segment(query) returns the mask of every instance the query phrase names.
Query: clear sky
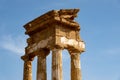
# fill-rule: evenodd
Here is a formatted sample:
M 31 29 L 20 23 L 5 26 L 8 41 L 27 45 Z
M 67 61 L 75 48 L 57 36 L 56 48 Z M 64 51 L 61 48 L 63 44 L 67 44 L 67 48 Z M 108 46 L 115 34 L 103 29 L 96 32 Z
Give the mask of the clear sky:
M 82 76 L 83 80 L 120 80 L 120 0 L 0 0 L 0 80 L 22 80 L 23 78 L 23 62 L 20 58 L 24 53 L 24 48 L 26 45 L 26 40 L 28 36 L 24 35 L 25 29 L 24 31 L 23 25 L 37 17 L 41 15 L 50 10 L 64 9 L 73 8 L 80 8 L 80 11 L 76 20 L 81 26 L 81 30 L 80 32 L 81 38 L 85 41 L 86 45 L 86 52 L 84 52 L 81 56 Z M 69 55 L 67 51 L 63 51 L 63 68 L 64 80 L 70 80 L 70 69 L 70 60 Z M 48 80 L 51 80 L 51 56 L 49 55 L 47 59 L 47 63 L 48 63 L 47 67 L 48 71 Z M 33 63 L 33 80 L 36 80 L 36 57 Z

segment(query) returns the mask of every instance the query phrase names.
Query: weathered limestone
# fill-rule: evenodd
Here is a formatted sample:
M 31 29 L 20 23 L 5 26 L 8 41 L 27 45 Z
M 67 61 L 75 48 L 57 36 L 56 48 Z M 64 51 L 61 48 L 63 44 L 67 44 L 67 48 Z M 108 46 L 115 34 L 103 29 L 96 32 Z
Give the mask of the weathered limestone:
M 71 59 L 71 80 L 82 80 L 81 72 L 80 59 L 80 53 L 70 53 Z
M 62 77 L 62 49 L 58 49 L 54 48 L 52 51 L 52 80 L 63 80 Z
M 73 19 L 78 16 L 77 15 L 78 11 L 79 13 L 79 9 L 62 9 L 60 10 L 53 10 L 43 15 L 24 25 L 24 27 L 26 30 L 25 35 L 26 33 L 29 37 L 27 40 L 28 45 L 27 46 L 25 49 L 25 56 L 24 54 L 21 58 L 25 61 L 24 66 L 24 79 L 22 80 L 32 80 L 32 65 L 31 61 L 35 59 L 33 58 L 37 56 L 38 59 L 37 64 L 37 80 L 47 80 L 46 61 L 47 55 L 48 55 L 50 50 L 52 50 L 52 80 L 63 80 L 62 61 L 62 51 L 63 49 L 67 49 L 69 51 L 71 58 L 71 80 L 82 80 L 81 77 L 80 57 L 80 54 L 85 51 L 85 45 L 80 36 L 79 37 L 80 25 Z
M 32 80 L 32 62 L 30 61 L 25 61 L 24 64 L 24 73 L 23 80 Z
M 37 67 L 37 80 L 47 80 L 47 76 L 46 67 L 46 56 L 44 57 L 38 56 Z
M 39 56 L 38 54 L 37 67 L 37 80 L 47 80 L 47 76 L 46 63 L 46 58 L 49 53 L 49 50 L 43 49 L 45 50 L 41 50 Z

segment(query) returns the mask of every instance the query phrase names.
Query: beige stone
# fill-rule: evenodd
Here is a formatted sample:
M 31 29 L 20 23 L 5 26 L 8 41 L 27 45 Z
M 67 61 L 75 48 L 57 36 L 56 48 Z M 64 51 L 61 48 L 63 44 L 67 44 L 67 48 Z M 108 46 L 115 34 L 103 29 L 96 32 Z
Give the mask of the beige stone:
M 81 72 L 80 59 L 80 53 L 70 53 L 71 57 L 71 80 L 82 80 Z
M 42 50 L 41 49 L 39 56 L 38 54 L 37 67 L 37 80 L 47 80 L 47 76 L 46 63 L 46 58 L 49 53 L 49 50 L 44 50 L 46 49 Z
M 82 40 L 80 36 L 79 37 L 80 25 L 73 19 L 78 16 L 77 15 L 78 11 L 79 13 L 79 9 L 62 9 L 60 10 L 53 10 L 48 12 L 24 25 L 24 27 L 26 30 L 25 35 L 26 33 L 29 37 L 27 40 L 27 46 L 25 49 L 25 55 L 24 55 L 21 57 L 24 61 L 24 73 L 23 80 L 32 80 L 32 61 L 33 61 L 35 56 L 37 56 L 38 61 L 37 62 L 37 80 L 47 80 L 46 61 L 47 56 L 50 52 L 48 51 L 52 50 L 52 80 L 63 80 L 62 61 L 62 51 L 63 49 L 67 49 L 69 52 L 71 56 L 71 80 L 82 80 L 81 77 L 81 73 L 80 58 L 80 54 L 85 51 L 85 44 Z
M 55 47 L 52 51 L 52 80 L 63 80 L 62 77 L 63 76 L 62 73 L 62 49 L 57 49 Z
M 24 75 L 23 80 L 32 80 L 32 62 L 30 61 L 25 61 L 24 64 Z

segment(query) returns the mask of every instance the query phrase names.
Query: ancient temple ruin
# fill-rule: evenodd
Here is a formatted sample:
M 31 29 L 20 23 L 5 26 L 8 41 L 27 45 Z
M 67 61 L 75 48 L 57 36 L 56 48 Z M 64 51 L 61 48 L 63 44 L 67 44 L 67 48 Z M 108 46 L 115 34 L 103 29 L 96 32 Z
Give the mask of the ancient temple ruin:
M 79 12 L 79 9 L 62 9 L 60 10 L 53 10 L 46 13 L 30 22 L 25 25 L 24 26 L 24 27 L 26 30 L 25 34 L 29 35 L 29 37 L 27 40 L 27 46 L 25 49 L 25 55 L 24 55 L 21 57 L 24 61 L 24 71 L 23 80 L 32 80 L 32 61 L 33 61 L 35 56 L 37 56 L 38 61 L 37 62 L 37 80 L 47 80 L 46 62 L 46 58 L 50 53 L 50 49 L 52 52 L 52 67 L 51 65 L 52 71 L 52 75 L 51 73 L 52 79 L 50 80 L 63 80 L 62 59 L 62 51 L 63 49 L 67 49 L 69 53 L 71 60 L 71 75 L 68 76 L 71 76 L 71 80 L 82 80 L 81 77 L 81 72 L 80 59 L 80 55 L 83 51 L 84 53 L 85 46 L 84 42 L 81 39 L 79 35 L 80 27 L 78 23 L 76 22 L 75 22 L 74 18 L 77 17 L 77 13 Z

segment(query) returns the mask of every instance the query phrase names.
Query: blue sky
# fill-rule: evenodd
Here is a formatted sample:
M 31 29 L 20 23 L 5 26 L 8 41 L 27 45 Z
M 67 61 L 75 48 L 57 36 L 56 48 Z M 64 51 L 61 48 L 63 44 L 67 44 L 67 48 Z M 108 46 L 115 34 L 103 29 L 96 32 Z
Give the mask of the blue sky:
M 76 20 L 81 26 L 81 30 L 80 32 L 81 38 L 85 41 L 86 45 L 86 52 L 84 52 L 81 56 L 82 76 L 83 80 L 120 80 L 120 0 L 56 0 L 26 0 L 0 0 L 0 80 L 22 80 L 23 78 L 23 62 L 20 58 L 24 53 L 24 48 L 26 45 L 26 40 L 29 36 L 24 35 L 25 29 L 24 31 L 23 25 L 50 10 L 56 9 L 55 10 L 61 9 L 76 8 L 80 8 L 80 11 Z M 63 52 L 63 68 L 64 80 L 70 80 L 69 76 L 70 72 L 70 60 L 68 52 L 65 49 Z M 48 80 L 51 80 L 51 56 L 49 55 L 47 59 L 48 76 Z M 36 80 L 36 57 L 33 63 L 33 80 Z

